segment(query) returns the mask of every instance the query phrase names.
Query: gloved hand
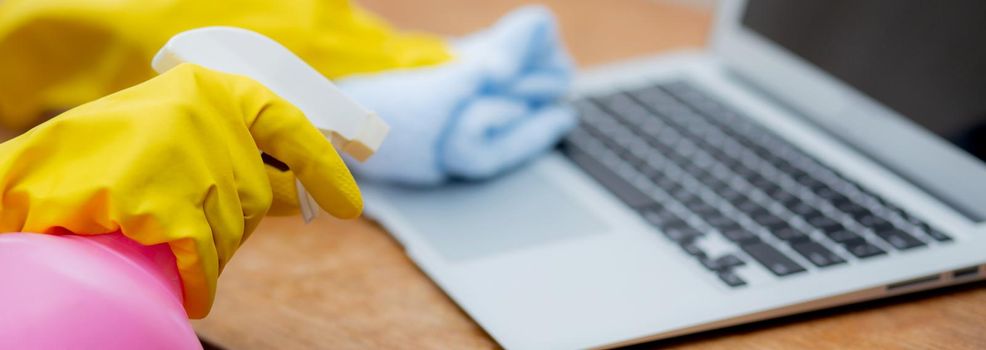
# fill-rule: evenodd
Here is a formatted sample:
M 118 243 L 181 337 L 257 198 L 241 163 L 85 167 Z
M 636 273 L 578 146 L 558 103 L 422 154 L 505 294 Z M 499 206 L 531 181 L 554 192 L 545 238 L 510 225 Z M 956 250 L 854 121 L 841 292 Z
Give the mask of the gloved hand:
M 287 164 L 301 180 L 320 206 L 341 219 L 359 216 L 362 204 L 358 188 L 335 150 L 298 109 L 249 78 L 225 74 L 186 64 L 144 83 L 68 111 L 0 146 L 0 232 L 99 234 L 119 232 L 144 245 L 167 243 L 175 255 L 184 290 L 184 307 L 191 318 L 205 317 L 212 305 L 218 274 L 269 209 L 273 198 L 271 186 L 261 156 L 262 151 Z
M 560 41 L 554 19 L 546 8 L 529 5 L 508 14 L 491 28 L 453 42 L 455 57 L 452 61 L 438 66 L 408 70 L 396 70 L 370 75 L 353 76 L 337 82 L 339 86 L 359 102 L 381 115 L 391 125 L 391 132 L 373 158 L 362 164 L 350 163 L 355 174 L 371 178 L 413 184 L 437 184 L 451 177 L 481 178 L 490 176 L 517 165 L 548 149 L 576 124 L 574 112 L 559 102 L 569 88 L 573 65 Z

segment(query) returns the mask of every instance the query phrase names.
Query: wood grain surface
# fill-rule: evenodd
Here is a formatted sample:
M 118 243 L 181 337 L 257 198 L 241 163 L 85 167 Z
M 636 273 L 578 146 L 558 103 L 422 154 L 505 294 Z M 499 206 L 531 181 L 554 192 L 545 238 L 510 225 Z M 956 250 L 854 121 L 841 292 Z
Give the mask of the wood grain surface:
M 303 225 L 300 218 L 268 218 L 239 251 L 221 277 L 215 306 L 210 317 L 193 323 L 199 335 L 210 344 L 229 349 L 486 349 L 498 346 L 403 254 L 401 247 L 385 232 L 368 220 L 340 221 L 322 216 L 311 225 Z M 986 349 L 986 288 L 978 284 L 831 310 L 641 345 L 636 348 L 764 349 L 817 348 Z M 681 5 L 682 1 L 555 1 L 544 2 L 558 14 L 565 38 L 578 63 L 587 66 L 634 56 L 703 45 L 711 15 L 700 7 Z M 360 2 L 400 26 L 457 36 L 493 23 L 496 18 L 524 1 L 364 0 Z
M 0 129 L 0 142 L 5 141 L 14 137 L 16 134 L 15 132 L 1 128 Z

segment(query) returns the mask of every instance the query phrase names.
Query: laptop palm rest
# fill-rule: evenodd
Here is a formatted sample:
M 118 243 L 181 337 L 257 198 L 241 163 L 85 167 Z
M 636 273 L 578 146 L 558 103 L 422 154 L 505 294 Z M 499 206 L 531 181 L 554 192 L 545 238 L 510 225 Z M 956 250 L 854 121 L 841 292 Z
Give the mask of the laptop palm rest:
M 403 221 L 411 225 L 416 232 L 445 258 L 454 261 L 462 261 L 496 254 L 507 251 L 605 232 L 608 226 L 592 212 L 538 172 L 528 168 L 490 181 L 478 182 L 459 182 L 440 187 L 425 189 L 382 185 L 374 186 L 372 190 L 387 201 L 396 211 Z

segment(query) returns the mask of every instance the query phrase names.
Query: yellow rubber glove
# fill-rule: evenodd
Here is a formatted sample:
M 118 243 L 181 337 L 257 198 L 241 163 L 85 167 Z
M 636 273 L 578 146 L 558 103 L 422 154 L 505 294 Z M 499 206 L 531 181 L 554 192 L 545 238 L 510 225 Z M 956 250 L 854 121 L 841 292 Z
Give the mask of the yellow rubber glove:
M 213 25 L 237 26 L 262 33 L 280 42 L 330 79 L 356 73 L 374 72 L 393 68 L 429 65 L 446 61 L 450 56 L 443 40 L 435 37 L 411 33 L 397 33 L 384 22 L 344 0 L 244 0 L 232 2 L 181 0 L 0 0 L 0 128 L 25 129 L 39 122 L 44 113 L 65 110 L 147 80 L 155 75 L 150 68 L 151 58 L 171 36 L 184 30 Z
M 119 232 L 144 245 L 168 243 L 176 257 L 185 293 L 185 308 L 191 318 L 205 317 L 212 305 L 218 275 L 240 245 L 263 217 L 274 200 L 260 150 L 289 165 L 323 209 L 340 218 L 354 218 L 362 211 L 361 198 L 353 178 L 332 146 L 298 109 L 249 78 L 216 72 L 187 63 L 144 83 L 71 110 L 44 123 L 14 139 L 0 145 L 0 232 L 23 232 L 93 234 Z

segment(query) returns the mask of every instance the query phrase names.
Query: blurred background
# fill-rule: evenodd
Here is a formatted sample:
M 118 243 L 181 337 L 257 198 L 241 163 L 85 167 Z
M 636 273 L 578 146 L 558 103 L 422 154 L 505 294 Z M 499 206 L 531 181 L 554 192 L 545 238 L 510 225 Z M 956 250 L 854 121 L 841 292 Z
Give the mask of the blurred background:
M 511 10 L 525 4 L 542 4 L 550 8 L 559 18 L 565 42 L 581 67 L 608 62 L 635 55 L 691 47 L 698 47 L 704 44 L 711 15 L 715 0 L 557 0 L 535 1 L 513 0 L 470 0 L 464 1 L 430 0 L 403 1 L 387 0 L 361 0 L 357 3 L 387 19 L 400 28 L 420 30 L 451 36 L 463 35 L 487 26 Z M 612 40 L 620 40 L 619 46 L 611 44 Z

